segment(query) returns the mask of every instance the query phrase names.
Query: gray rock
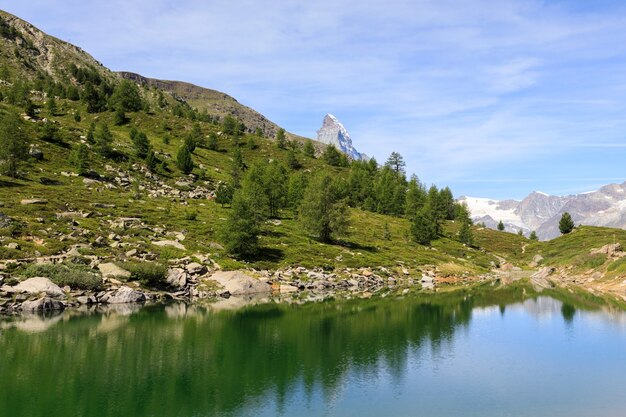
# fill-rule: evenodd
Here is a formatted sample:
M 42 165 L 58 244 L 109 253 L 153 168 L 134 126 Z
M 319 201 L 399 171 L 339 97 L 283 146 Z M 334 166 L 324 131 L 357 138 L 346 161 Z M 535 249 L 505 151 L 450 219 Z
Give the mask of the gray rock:
M 131 287 L 123 286 L 116 290 L 105 293 L 100 300 L 100 302 L 110 304 L 135 303 L 140 302 L 144 302 L 146 298 L 145 294 L 139 291 L 133 290 Z
M 166 280 L 169 285 L 176 288 L 184 288 L 187 284 L 188 277 L 188 273 L 184 269 L 180 268 L 169 268 L 167 272 L 167 276 Z
M 22 205 L 43 205 L 48 203 L 48 201 L 44 199 L 24 199 L 20 201 L 21 206 Z
M 32 313 L 57 310 L 58 311 L 64 310 L 65 306 L 63 302 L 58 301 L 48 297 L 43 297 L 37 300 L 29 301 L 24 301 L 21 306 L 22 312 L 28 312 Z
M 19 244 L 15 242 L 11 242 L 7 244 L 6 247 L 10 249 L 19 250 L 20 248 Z
M 192 262 L 186 266 L 186 270 L 190 273 L 188 274 L 194 275 L 203 274 L 207 272 L 207 268 L 203 265 L 200 264 L 196 262 Z
M 38 160 L 43 160 L 44 156 L 44 154 L 42 150 L 38 148 L 34 147 L 31 147 L 29 151 L 29 155 L 35 159 Z
M 215 281 L 224 287 L 222 289 L 232 295 L 246 295 L 250 294 L 270 292 L 272 287 L 269 284 L 262 282 L 248 275 L 241 271 L 221 271 L 213 274 L 209 279 Z
M 173 247 L 182 250 L 186 250 L 185 246 L 183 245 L 179 242 L 171 240 L 164 240 L 162 241 L 153 241 L 152 244 L 161 247 Z
M 53 297 L 60 298 L 65 297 L 65 294 L 60 287 L 47 278 L 43 277 L 33 277 L 21 282 L 13 287 L 13 289 L 19 292 L 23 292 L 31 294 L 37 294 L 44 293 L 48 295 Z
M 108 277 L 115 277 L 130 278 L 132 273 L 120 267 L 113 263 L 104 263 L 97 265 L 103 277 L 107 278 Z

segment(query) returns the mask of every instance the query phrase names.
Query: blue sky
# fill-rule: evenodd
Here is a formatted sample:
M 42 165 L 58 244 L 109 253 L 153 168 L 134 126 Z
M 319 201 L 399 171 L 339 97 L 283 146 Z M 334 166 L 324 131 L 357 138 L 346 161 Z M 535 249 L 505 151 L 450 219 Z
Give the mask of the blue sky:
M 111 69 L 134 71 L 150 77 L 188 81 L 228 93 L 294 133 L 313 138 L 326 112 L 334 113 L 348 129 L 358 149 L 382 161 L 394 150 L 406 157 L 408 173 L 416 173 L 424 182 L 450 186 L 455 194 L 499 198 L 520 198 L 534 190 L 560 195 L 588 191 L 610 182 L 626 182 L 626 3 L 618 1 L 417 0 L 372 1 L 340 0 L 299 1 L 229 0 L 125 0 L 93 1 L 85 0 L 4 0 L 0 7 L 27 20 L 47 32 L 81 47 Z

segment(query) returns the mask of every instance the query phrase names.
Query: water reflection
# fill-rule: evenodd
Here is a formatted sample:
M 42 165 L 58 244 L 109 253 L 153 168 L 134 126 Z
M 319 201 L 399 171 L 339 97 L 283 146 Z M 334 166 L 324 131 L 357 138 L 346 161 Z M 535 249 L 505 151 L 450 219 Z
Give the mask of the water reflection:
M 0 376 L 0 410 L 11 416 L 83 416 L 157 415 L 193 416 L 255 414 L 254 410 L 267 409 L 268 402 L 274 404 L 276 413 L 286 407 L 289 399 L 298 391 L 312 404 L 319 394 L 326 405 L 348 388 L 347 379 L 367 384 L 386 372 L 392 385 L 402 386 L 409 362 L 419 361 L 426 351 L 433 361 L 444 361 L 454 350 L 455 335 L 461 329 L 467 329 L 474 313 L 493 309 L 503 317 L 519 308 L 537 317 L 550 317 L 557 312 L 570 323 L 577 312 L 574 307 L 547 297 L 526 300 L 522 292 L 512 290 L 480 294 L 455 293 L 422 298 L 325 303 L 297 306 L 258 304 L 236 309 L 243 301 L 235 299 L 210 306 L 175 304 L 163 306 L 117 306 L 107 309 L 93 308 L 80 312 L 75 311 L 49 318 L 26 316 L 0 322 Z

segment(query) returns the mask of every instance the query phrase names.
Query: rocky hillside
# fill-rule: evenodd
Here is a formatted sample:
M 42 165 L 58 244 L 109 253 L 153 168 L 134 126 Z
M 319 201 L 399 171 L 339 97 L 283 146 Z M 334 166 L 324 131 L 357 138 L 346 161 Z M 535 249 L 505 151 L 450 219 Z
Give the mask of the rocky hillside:
M 368 159 L 366 155 L 358 152 L 353 145 L 352 140 L 348 132 L 341 122 L 336 117 L 331 114 L 327 114 L 324 118 L 321 128 L 317 132 L 317 141 L 326 144 L 335 146 L 339 150 L 347 155 L 354 160 L 366 160 Z
M 280 127 L 255 110 L 241 104 L 234 98 L 226 94 L 219 91 L 201 87 L 193 84 L 179 81 L 160 80 L 146 77 L 130 72 L 119 72 L 118 74 L 122 77 L 133 81 L 150 88 L 154 88 L 171 93 L 176 98 L 184 101 L 201 111 L 206 111 L 210 114 L 222 117 L 229 115 L 233 116 L 241 120 L 245 125 L 249 132 L 253 132 L 256 128 L 260 128 L 265 137 L 273 138 Z M 288 133 L 289 139 L 306 139 L 293 134 Z
M 504 223 L 507 231 L 517 232 L 521 230 L 527 235 L 534 229 L 541 240 L 551 239 L 560 235 L 558 225 L 561 215 L 565 212 L 570 212 L 575 224 L 619 228 L 626 229 L 626 182 L 622 184 L 609 184 L 596 191 L 581 194 L 565 196 L 554 196 L 539 192 L 533 192 L 521 201 L 511 200 L 500 201 L 469 197 L 463 197 L 459 200 L 468 205 L 474 221 L 480 223 L 484 222 L 487 227 L 495 228 L 500 220 Z

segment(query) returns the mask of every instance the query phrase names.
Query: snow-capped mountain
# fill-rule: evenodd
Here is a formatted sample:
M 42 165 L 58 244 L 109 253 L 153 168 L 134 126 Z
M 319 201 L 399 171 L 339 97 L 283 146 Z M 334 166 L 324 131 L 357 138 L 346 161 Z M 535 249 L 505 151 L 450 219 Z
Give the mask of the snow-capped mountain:
M 337 149 L 346 154 L 351 158 L 355 160 L 360 160 L 367 159 L 367 156 L 358 152 L 354 147 L 349 134 L 344 126 L 336 117 L 331 114 L 328 114 L 324 117 L 322 127 L 317 132 L 317 141 L 327 144 L 334 145 Z
M 499 201 L 482 198 L 462 197 L 458 200 L 467 204 L 475 223 L 484 223 L 487 227 L 496 228 L 499 221 L 503 222 L 507 231 L 517 232 L 521 229 L 526 236 L 534 229 L 540 239 L 545 240 L 559 236 L 558 223 L 563 212 L 569 212 L 576 224 L 622 228 L 626 228 L 626 182 L 622 184 L 611 184 L 603 187 L 596 191 L 568 196 L 553 196 L 539 192 L 533 192 L 521 201 L 513 200 L 505 200 Z

